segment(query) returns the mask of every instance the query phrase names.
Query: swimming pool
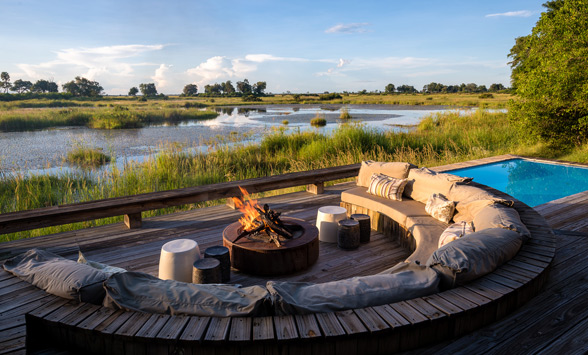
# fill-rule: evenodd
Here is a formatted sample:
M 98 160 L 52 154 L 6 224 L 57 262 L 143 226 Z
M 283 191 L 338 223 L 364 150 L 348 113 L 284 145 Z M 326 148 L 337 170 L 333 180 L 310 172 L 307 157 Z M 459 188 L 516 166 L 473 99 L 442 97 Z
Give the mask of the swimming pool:
M 494 163 L 448 171 L 453 174 L 464 177 L 473 177 L 474 181 L 494 188 L 510 195 L 532 207 L 567 196 L 588 190 L 588 168 L 561 164 L 521 159 L 512 159 Z

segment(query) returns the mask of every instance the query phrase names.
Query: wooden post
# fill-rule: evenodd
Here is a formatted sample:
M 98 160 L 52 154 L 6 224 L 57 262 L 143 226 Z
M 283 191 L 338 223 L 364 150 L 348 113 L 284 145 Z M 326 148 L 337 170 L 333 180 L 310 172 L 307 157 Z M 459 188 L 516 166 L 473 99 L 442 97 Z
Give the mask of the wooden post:
M 142 219 L 141 212 L 137 213 L 127 214 L 124 215 L 124 222 L 129 229 L 141 228 L 142 224 Z
M 324 182 L 320 182 L 318 183 L 312 184 L 308 184 L 307 187 L 307 192 L 315 194 L 323 194 L 324 192 Z
M 234 210 L 236 209 L 236 208 L 233 198 L 226 198 L 226 205 L 230 208 Z

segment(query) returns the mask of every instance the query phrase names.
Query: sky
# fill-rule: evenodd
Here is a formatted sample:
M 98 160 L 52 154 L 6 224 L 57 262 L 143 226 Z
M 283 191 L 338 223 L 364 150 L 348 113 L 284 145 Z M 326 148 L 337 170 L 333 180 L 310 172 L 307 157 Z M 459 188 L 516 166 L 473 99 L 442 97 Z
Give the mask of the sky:
M 155 83 L 159 93 L 179 95 L 186 84 L 196 84 L 201 92 L 205 85 L 231 80 L 233 84 L 246 78 L 251 83 L 265 81 L 269 93 L 313 93 L 369 90 L 383 90 L 387 84 L 411 85 L 420 90 L 428 83 L 437 82 L 447 85 L 470 83 L 489 86 L 494 83 L 510 86 L 509 52 L 517 37 L 529 34 L 539 18 L 544 1 L 515 0 L 377 1 L 352 1 L 170 0 L 76 0 L 0 0 L 2 19 L 0 23 L 0 71 L 9 73 L 11 80 L 53 80 L 60 85 L 79 76 L 98 81 L 107 94 L 127 94 L 131 87 L 144 83 Z

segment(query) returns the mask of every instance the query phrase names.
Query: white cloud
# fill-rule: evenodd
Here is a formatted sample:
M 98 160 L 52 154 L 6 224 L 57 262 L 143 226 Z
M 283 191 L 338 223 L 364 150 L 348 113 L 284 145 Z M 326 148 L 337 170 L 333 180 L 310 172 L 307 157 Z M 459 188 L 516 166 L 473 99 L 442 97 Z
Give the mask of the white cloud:
M 75 48 L 63 49 L 56 52 L 56 59 L 51 61 L 37 64 L 26 64 L 22 63 L 17 65 L 29 78 L 34 79 L 44 78 L 55 75 L 58 70 L 61 73 L 66 72 L 70 75 L 78 76 L 83 76 L 89 79 L 93 80 L 97 77 L 104 74 L 120 76 L 130 76 L 134 71 L 133 67 L 139 65 L 145 65 L 145 63 L 135 64 L 128 61 L 128 59 L 139 56 L 147 52 L 157 51 L 163 49 L 164 45 L 156 44 L 158 45 L 120 45 L 89 48 Z
M 269 61 L 279 61 L 300 62 L 307 62 L 311 60 L 305 58 L 289 57 L 280 57 L 269 54 L 250 54 L 245 56 L 246 60 L 258 63 L 261 63 Z
M 155 74 L 151 78 L 155 82 L 156 86 L 157 87 L 161 89 L 168 87 L 169 83 L 168 75 L 169 70 L 172 66 L 173 65 L 168 65 L 162 64 L 155 70 Z
M 257 67 L 254 62 L 244 59 L 232 59 L 222 56 L 217 56 L 207 59 L 207 61 L 200 64 L 196 67 L 187 70 L 187 74 L 200 77 L 199 84 L 210 83 L 221 78 L 240 77 L 250 72 L 255 71 Z
M 350 61 L 352 60 L 347 60 L 340 58 L 338 64 L 337 63 L 337 68 L 341 68 L 346 65 L 352 62 Z
M 528 17 L 533 16 L 534 12 L 527 10 L 523 10 L 519 11 L 513 11 L 501 13 L 489 14 L 484 17 Z
M 339 24 L 329 28 L 324 32 L 327 33 L 344 33 L 348 34 L 353 33 L 364 33 L 368 31 L 365 27 L 371 25 L 368 23 L 350 23 L 348 24 Z

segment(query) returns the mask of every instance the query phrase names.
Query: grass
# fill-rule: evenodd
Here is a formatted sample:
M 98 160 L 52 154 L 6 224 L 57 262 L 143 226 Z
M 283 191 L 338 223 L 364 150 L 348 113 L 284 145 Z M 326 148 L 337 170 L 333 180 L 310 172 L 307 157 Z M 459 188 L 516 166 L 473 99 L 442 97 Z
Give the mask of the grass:
M 432 115 L 424 119 L 414 131 L 406 133 L 382 132 L 366 128 L 359 124 L 347 124 L 327 136 L 313 131 L 288 134 L 281 130 L 267 136 L 258 145 L 219 145 L 210 153 L 187 153 L 185 147 L 178 145 L 169 145 L 142 163 L 127 164 L 120 168 L 114 166 L 97 177 L 77 176 L 30 176 L 5 174 L 0 184 L 0 213 L 86 201 L 230 181 L 355 163 L 369 159 L 380 161 L 407 161 L 422 166 L 435 166 L 507 153 L 530 156 L 563 159 L 581 162 L 588 162 L 588 145 L 564 151 L 557 151 L 537 141 L 532 141 L 511 126 L 506 113 L 491 113 L 483 110 L 467 115 L 454 112 Z M 122 220 L 117 217 L 17 233 L 0 236 L 1 241 L 37 236 L 116 222 Z M 195 204 L 144 212 L 143 217 L 158 215 L 220 203 L 219 200 Z
M 110 104 L 104 106 L 88 108 L 78 108 L 56 109 L 49 108 L 37 109 L 20 109 L 0 111 L 0 131 L 22 131 L 69 126 L 85 126 L 98 129 L 138 128 L 149 124 L 175 124 L 191 120 L 200 120 L 217 118 L 218 113 L 211 110 L 202 110 L 194 107 L 200 105 L 194 105 L 186 107 L 186 103 L 173 105 L 159 103 L 155 105 L 149 104 L 144 106 L 138 104 L 130 107 Z
M 339 118 L 343 120 L 348 120 L 352 118 L 352 117 L 349 112 L 349 109 L 346 107 L 342 107 L 340 111 L 340 115 Z
M 310 125 L 314 127 L 321 127 L 326 126 L 327 122 L 324 116 L 324 114 L 321 114 L 317 112 L 315 116 L 310 121 Z
M 174 96 L 163 99 L 141 101 L 136 98 L 126 96 L 108 97 L 92 100 L 36 99 L 0 102 L 0 131 L 21 131 L 68 126 L 85 126 L 110 129 L 139 127 L 146 124 L 175 123 L 189 120 L 215 118 L 215 113 L 211 111 L 200 111 L 199 109 L 206 107 L 245 105 L 241 97 L 219 97 L 215 98 L 201 97 L 189 98 Z M 468 94 L 373 94 L 369 95 L 351 94 L 335 95 L 287 94 L 262 97 L 260 102 L 254 104 L 291 104 L 295 103 L 312 104 L 343 104 L 436 105 L 459 106 L 471 106 L 497 108 L 504 108 L 513 95 L 502 93 L 494 93 L 490 95 Z M 106 117 L 118 108 L 123 107 L 129 110 L 128 115 L 137 115 L 132 121 Z
M 103 153 L 101 149 L 94 148 L 90 148 L 80 144 L 76 146 L 73 150 L 68 153 L 65 159 L 68 163 L 84 167 L 95 167 L 103 165 L 111 161 L 111 157 L 107 154 Z

